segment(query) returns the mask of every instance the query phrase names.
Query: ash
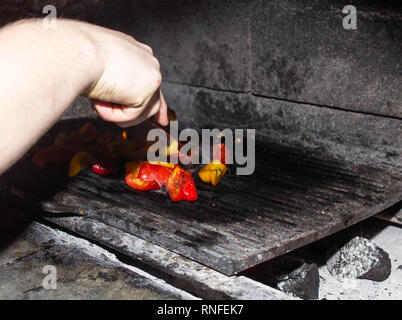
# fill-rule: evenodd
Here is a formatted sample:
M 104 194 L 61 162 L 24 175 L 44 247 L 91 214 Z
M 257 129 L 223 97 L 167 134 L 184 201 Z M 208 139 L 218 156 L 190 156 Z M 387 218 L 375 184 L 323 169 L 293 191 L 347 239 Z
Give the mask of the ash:
M 402 300 L 402 226 L 382 221 L 376 218 L 370 218 L 355 225 L 316 242 L 261 264 L 243 274 L 255 280 L 303 299 L 338 300 Z M 306 277 L 301 271 L 304 266 L 317 266 L 310 268 L 310 276 Z M 295 272 L 299 275 L 296 285 L 291 286 L 289 280 L 294 278 Z M 318 282 L 313 280 L 318 278 Z
M 360 265 L 355 268 L 345 268 L 345 273 L 334 276 L 330 273 L 326 265 L 321 265 L 319 269 L 320 282 L 319 291 L 319 299 L 338 300 L 379 300 L 402 299 L 402 228 L 392 225 L 388 225 L 370 238 L 370 241 L 387 252 L 391 261 L 391 272 L 388 278 L 381 282 L 364 279 L 356 279 L 359 274 L 358 270 L 364 266 L 373 257 L 367 256 L 360 256 Z M 353 254 L 360 255 L 359 248 L 363 250 L 363 248 L 359 246 Z

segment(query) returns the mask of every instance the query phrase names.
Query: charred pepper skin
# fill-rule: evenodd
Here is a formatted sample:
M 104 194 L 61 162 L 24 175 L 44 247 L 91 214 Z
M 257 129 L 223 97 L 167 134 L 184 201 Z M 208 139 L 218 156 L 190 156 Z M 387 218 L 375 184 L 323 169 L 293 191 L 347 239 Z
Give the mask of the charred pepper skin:
M 198 173 L 199 177 L 202 181 L 206 183 L 210 183 L 214 186 L 216 186 L 220 181 L 228 169 L 226 165 L 221 163 L 219 160 L 213 160 L 212 162 L 204 166 Z
M 93 172 L 99 175 L 106 176 L 108 176 L 116 174 L 117 170 L 116 166 L 113 160 L 108 157 L 103 157 L 101 160 L 94 163 L 91 169 L 92 171 Z
M 176 166 L 169 178 L 167 186 L 167 190 L 169 194 L 172 201 L 177 202 L 182 200 L 191 201 L 195 201 L 198 197 L 194 181 L 190 173 L 186 171 L 178 166 Z
M 169 177 L 173 171 L 173 168 L 168 167 L 154 164 L 146 163 L 141 166 L 141 167 L 139 171 L 138 178 L 139 178 L 145 181 L 155 181 L 160 184 L 158 185 L 165 186 L 166 186 L 168 182 Z
M 125 132 L 121 140 L 110 141 L 112 137 L 110 131 L 105 134 L 99 134 L 93 124 L 89 122 L 76 131 L 70 136 L 66 137 L 65 133 L 59 135 L 54 146 L 46 147 L 39 150 L 34 154 L 32 161 L 35 166 L 42 167 L 49 163 L 56 163 L 69 161 L 68 176 L 73 177 L 80 173 L 85 168 L 90 167 L 92 172 L 102 176 L 116 175 L 117 171 L 117 166 L 116 159 L 132 158 L 136 158 L 137 152 L 134 145 L 128 140 Z M 158 190 L 165 186 L 173 202 L 184 200 L 189 201 L 196 201 L 198 196 L 194 181 L 190 172 L 185 170 L 179 166 L 171 163 L 163 162 L 132 161 L 126 163 L 125 167 L 126 171 L 125 181 L 127 185 L 134 189 L 142 191 L 154 190 Z M 177 155 L 179 151 L 180 142 L 174 141 L 166 150 L 169 155 Z M 97 141 L 98 145 L 88 145 L 88 143 Z M 100 155 L 100 160 L 95 159 Z
M 230 162 L 230 154 L 228 150 L 222 142 L 221 144 L 216 144 L 212 147 L 214 148 L 213 159 L 210 163 L 204 166 L 198 173 L 199 177 L 202 181 L 206 183 L 210 183 L 214 186 L 217 185 L 228 170 L 227 163 Z
M 134 189 L 142 191 L 156 190 L 160 190 L 160 185 L 155 181 L 145 181 L 139 178 L 138 177 L 141 167 L 147 162 L 145 161 L 134 161 L 130 162 L 127 162 L 125 166 L 126 174 L 125 181 L 127 185 Z
M 142 191 L 159 190 L 160 186 L 157 182 L 153 181 L 145 181 L 138 178 L 132 173 L 130 173 L 126 175 L 125 180 L 126 184 L 132 188 L 138 190 Z
M 193 201 L 197 200 L 197 193 L 194 181 L 190 173 L 178 166 L 166 165 L 154 164 L 142 161 L 130 162 L 126 164 L 126 183 L 131 187 L 137 190 L 145 191 L 150 190 L 157 190 L 161 188 L 161 186 L 167 186 L 167 190 L 172 201 L 175 202 L 183 200 L 189 201 Z

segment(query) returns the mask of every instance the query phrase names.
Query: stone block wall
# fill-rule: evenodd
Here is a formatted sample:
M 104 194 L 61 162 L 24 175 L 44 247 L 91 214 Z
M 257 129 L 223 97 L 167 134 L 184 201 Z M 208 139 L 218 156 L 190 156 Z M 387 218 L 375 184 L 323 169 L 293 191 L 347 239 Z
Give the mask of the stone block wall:
M 303 144 L 321 147 L 323 143 L 336 154 L 339 145 L 348 150 L 380 151 L 382 161 L 401 164 L 402 99 L 402 6 L 396 1 L 381 2 L 377 1 L 251 0 L 132 0 L 89 0 L 85 1 L 57 0 L 52 3 L 57 7 L 59 16 L 84 20 L 125 32 L 152 46 L 156 57 L 160 60 L 164 83 L 163 87 L 168 104 L 179 113 L 185 121 L 199 127 L 206 126 L 231 127 L 239 125 L 258 128 L 257 134 L 285 142 L 298 140 Z M 44 16 L 41 9 L 50 1 L 5 0 L 0 3 L 0 25 L 20 18 Z M 357 12 L 357 29 L 344 30 L 342 20 L 347 15 L 341 12 L 345 5 L 355 5 Z M 82 113 L 85 101 L 79 100 L 73 109 Z M 70 109 L 67 114 L 75 115 Z

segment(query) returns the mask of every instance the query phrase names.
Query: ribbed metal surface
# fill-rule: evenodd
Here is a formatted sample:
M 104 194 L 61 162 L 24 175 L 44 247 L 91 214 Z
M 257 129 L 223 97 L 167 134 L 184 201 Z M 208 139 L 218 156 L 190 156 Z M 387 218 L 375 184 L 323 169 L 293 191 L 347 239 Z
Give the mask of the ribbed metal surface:
M 233 274 L 335 232 L 374 214 L 402 199 L 402 174 L 336 160 L 304 150 L 267 143 L 257 145 L 256 172 L 251 176 L 236 176 L 235 170 L 230 169 L 216 189 L 196 179 L 199 198 L 196 202 L 172 203 L 165 194 L 156 192 L 135 192 L 127 188 L 122 177 L 116 178 L 102 177 L 87 171 L 72 179 L 66 178 L 65 171 L 58 167 L 40 170 L 32 168 L 29 161 L 17 165 L 5 176 L 15 189 L 8 188 L 8 199 L 15 205 L 21 205 L 28 201 L 26 196 L 14 190 L 22 190 L 36 196 L 44 211 L 57 212 L 57 205 L 63 205 L 62 210 L 77 212 L 83 211 L 85 215 L 150 241 L 226 274 Z

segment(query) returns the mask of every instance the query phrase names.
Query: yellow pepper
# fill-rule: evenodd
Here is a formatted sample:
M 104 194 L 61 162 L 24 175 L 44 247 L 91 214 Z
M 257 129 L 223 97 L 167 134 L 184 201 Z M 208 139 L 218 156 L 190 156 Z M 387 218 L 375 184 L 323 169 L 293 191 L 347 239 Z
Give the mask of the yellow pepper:
M 175 140 L 173 140 L 171 144 L 171 145 L 166 148 L 166 155 L 169 156 L 173 154 L 175 154 L 179 153 L 179 149 L 178 142 Z
M 139 161 L 134 161 L 126 162 L 125 167 L 126 174 L 127 173 L 132 173 L 136 172 L 137 176 L 138 175 L 139 169 L 143 164 L 148 163 L 156 165 L 164 166 L 166 167 L 173 168 L 177 165 L 166 162 L 150 161 L 145 161 L 141 160 Z
M 179 153 L 179 145 L 177 141 L 173 139 L 172 143 L 170 145 L 163 148 L 161 148 L 160 153 L 161 151 L 162 155 L 167 156 L 167 157 Z M 147 152 L 155 152 L 157 149 L 152 145 L 148 147 Z
M 172 163 L 167 162 L 153 161 L 147 161 L 151 164 L 153 164 L 167 167 L 172 168 L 174 168 L 176 165 Z
M 226 165 L 222 164 L 219 160 L 213 160 L 212 162 L 204 166 L 198 173 L 199 176 L 202 181 L 206 183 L 210 183 L 215 186 L 217 185 L 228 169 Z
M 79 173 L 82 170 L 93 164 L 96 160 L 92 155 L 86 152 L 77 152 L 73 157 L 70 162 L 68 171 L 68 175 L 69 177 L 73 177 Z

